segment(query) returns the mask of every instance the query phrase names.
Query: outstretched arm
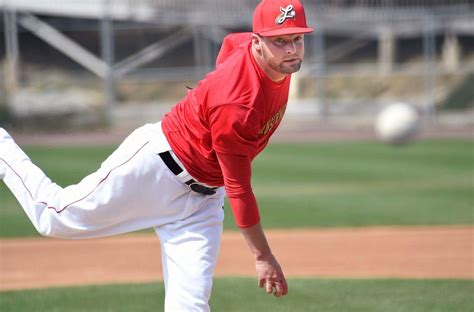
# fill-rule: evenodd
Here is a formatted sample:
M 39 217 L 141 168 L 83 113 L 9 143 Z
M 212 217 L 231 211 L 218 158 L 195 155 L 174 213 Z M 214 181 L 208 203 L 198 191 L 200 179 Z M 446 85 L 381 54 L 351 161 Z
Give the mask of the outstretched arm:
M 251 227 L 240 229 L 251 251 L 255 257 L 256 263 L 256 271 L 260 289 L 261 288 L 265 287 L 267 293 L 270 294 L 274 293 L 278 297 L 286 295 L 288 292 L 288 286 L 282 270 L 278 262 L 272 253 L 260 223 L 259 223 Z
M 279 297 L 287 294 L 288 288 L 286 280 L 279 264 L 272 253 L 260 223 L 260 217 L 256 200 L 251 188 L 250 182 L 251 174 L 251 165 L 249 157 L 217 153 L 219 162 L 223 171 L 227 194 L 236 222 L 242 233 L 251 251 L 255 257 L 257 275 L 260 288 L 266 287 L 267 294 L 273 293 Z

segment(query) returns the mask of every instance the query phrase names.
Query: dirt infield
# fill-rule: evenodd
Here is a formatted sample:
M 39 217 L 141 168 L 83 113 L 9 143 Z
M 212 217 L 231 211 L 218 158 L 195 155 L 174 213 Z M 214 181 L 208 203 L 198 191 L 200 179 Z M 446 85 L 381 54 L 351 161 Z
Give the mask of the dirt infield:
M 279 258 L 288 277 L 386 277 L 413 278 L 474 278 L 474 227 L 458 226 L 457 227 L 369 228 L 312 230 L 268 231 L 268 236 L 275 253 Z M 119 237 L 103 239 L 71 241 L 38 238 L 30 239 L 12 239 L 0 240 L 0 290 L 35 288 L 73 285 L 156 281 L 161 279 L 160 249 L 157 238 L 152 235 L 128 235 Z M 242 276 L 254 276 L 253 261 L 239 233 L 225 232 L 221 252 L 216 272 L 217 276 L 235 275 Z

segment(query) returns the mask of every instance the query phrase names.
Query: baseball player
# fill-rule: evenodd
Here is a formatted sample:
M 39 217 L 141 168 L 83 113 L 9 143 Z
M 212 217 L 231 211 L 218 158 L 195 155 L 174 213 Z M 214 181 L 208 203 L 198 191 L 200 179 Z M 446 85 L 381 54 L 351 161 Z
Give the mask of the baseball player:
M 161 122 L 146 125 L 136 130 L 102 163 L 100 168 L 75 185 L 63 188 L 52 182 L 27 156 L 4 129 L 0 128 L 0 176 L 16 197 L 38 232 L 46 236 L 71 239 L 108 236 L 153 227 L 161 242 L 166 311 L 209 311 L 208 301 L 211 293 L 213 273 L 219 251 L 224 217 L 223 206 L 226 193 L 235 219 L 254 257 L 259 286 L 279 297 L 287 294 L 288 286 L 280 265 L 272 253 L 261 226 L 258 205 L 251 186 L 251 161 L 263 150 L 282 119 L 287 103 L 291 74 L 299 70 L 304 56 L 304 34 L 314 31 L 307 26 L 303 7 L 298 0 L 263 0 L 255 9 L 253 21 L 253 33 L 230 34 L 225 38 L 213 72 L 208 75 L 163 117 Z

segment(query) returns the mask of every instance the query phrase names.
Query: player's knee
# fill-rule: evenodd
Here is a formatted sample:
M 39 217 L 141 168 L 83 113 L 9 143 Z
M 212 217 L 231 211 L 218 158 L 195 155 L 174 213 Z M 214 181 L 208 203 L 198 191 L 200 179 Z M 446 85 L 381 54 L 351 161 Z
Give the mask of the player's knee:
M 37 228 L 37 232 L 42 236 L 47 237 L 62 239 L 71 239 L 75 238 L 74 236 L 69 233 L 58 229 L 50 228 Z
M 43 219 L 41 220 L 34 225 L 36 229 L 39 234 L 46 237 L 61 238 L 66 239 L 64 238 L 69 238 L 68 232 L 64 226 L 60 223 L 50 219 Z
M 36 226 L 35 227 L 37 231 L 41 236 L 50 237 L 55 237 L 54 234 L 51 224 L 39 224 Z

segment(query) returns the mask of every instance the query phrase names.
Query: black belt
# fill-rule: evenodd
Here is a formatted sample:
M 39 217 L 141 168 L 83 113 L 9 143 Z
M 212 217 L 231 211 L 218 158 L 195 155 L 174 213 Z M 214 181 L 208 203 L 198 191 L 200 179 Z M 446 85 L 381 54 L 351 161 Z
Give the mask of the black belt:
M 173 158 L 170 152 L 166 151 L 158 154 L 166 165 L 175 175 L 179 175 L 180 173 L 184 171 Z M 216 193 L 217 187 L 213 188 L 204 186 L 193 179 L 188 180 L 184 183 L 187 184 L 194 192 L 206 195 L 213 195 Z

